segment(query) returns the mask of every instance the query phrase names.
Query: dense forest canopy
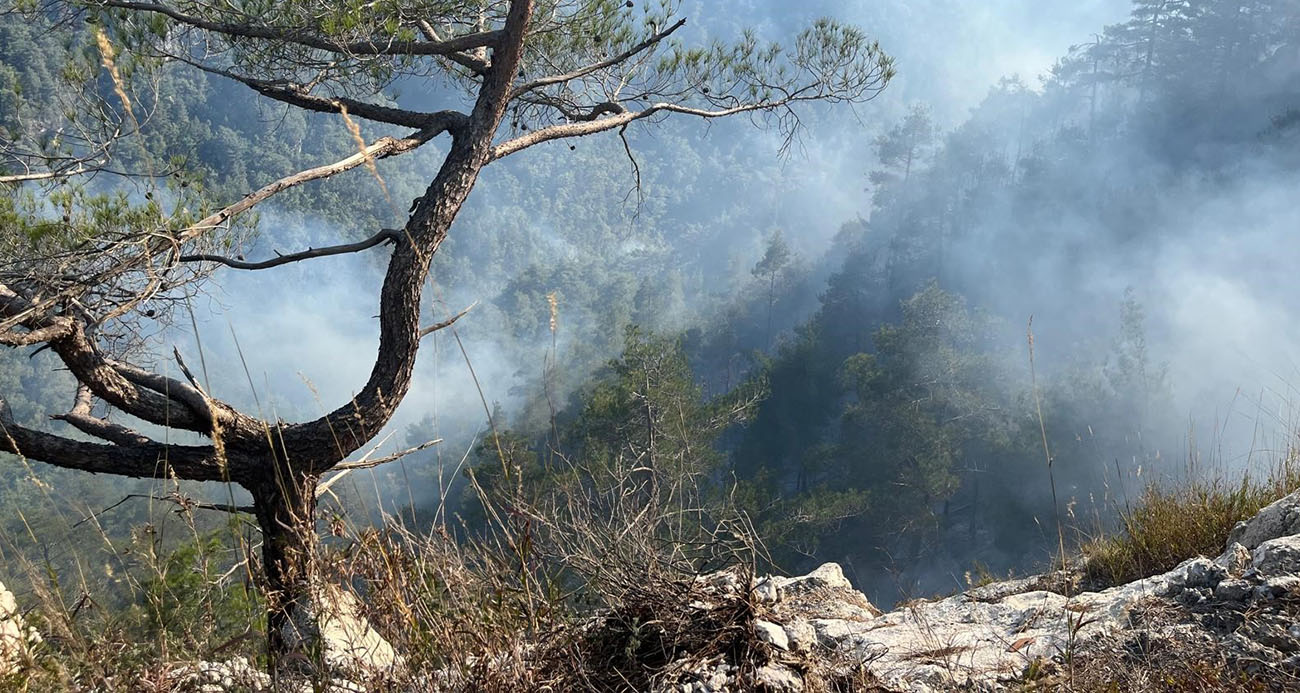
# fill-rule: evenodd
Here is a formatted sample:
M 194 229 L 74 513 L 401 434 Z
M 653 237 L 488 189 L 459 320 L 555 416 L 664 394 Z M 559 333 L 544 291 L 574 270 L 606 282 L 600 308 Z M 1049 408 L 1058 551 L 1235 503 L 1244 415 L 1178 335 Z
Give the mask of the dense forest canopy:
M 426 526 L 455 516 L 454 531 L 470 537 L 486 530 L 492 497 L 541 503 L 618 469 L 690 479 L 679 491 L 699 506 L 736 508 L 751 522 L 771 565 L 795 571 L 834 559 L 879 603 L 955 589 L 971 571 L 1025 572 L 1045 564 L 1065 524 L 1074 540 L 1103 526 L 1142 484 L 1215 465 L 1242 472 L 1287 444 L 1300 296 L 1294 200 L 1300 185 L 1300 1 L 1152 0 L 1075 3 L 1048 22 L 1029 17 L 1041 3 L 1000 1 L 977 13 L 964 3 L 789 3 L 749 0 L 724 13 L 708 3 L 593 3 L 579 31 L 546 36 L 510 77 L 523 82 L 622 50 L 672 28 L 672 39 L 707 49 L 677 52 L 639 88 L 686 98 L 663 80 L 685 82 L 696 106 L 723 109 L 752 92 L 768 39 L 839 58 L 858 45 L 866 70 L 894 70 L 865 38 L 818 14 L 861 25 L 898 59 L 899 76 L 877 100 L 847 109 L 824 103 L 776 115 L 759 134 L 744 117 L 706 126 L 673 117 L 599 137 L 551 141 L 487 167 L 432 259 L 420 316 L 430 325 L 473 306 L 452 328 L 429 334 L 404 402 L 367 433 L 381 455 L 441 440 L 364 479 L 353 473 L 326 503 L 374 520 L 405 512 Z M 212 47 L 159 41 L 169 29 L 105 14 L 109 49 L 53 16 L 9 13 L 0 18 L 0 178 L 25 175 L 38 157 L 62 172 L 103 165 L 89 143 L 112 143 L 115 159 L 166 183 L 152 187 L 107 171 L 80 186 L 5 185 L 0 211 L 6 258 L 26 243 L 58 243 L 64 226 L 102 235 L 142 226 L 175 230 L 292 170 L 349 157 L 417 112 L 427 119 L 481 87 L 478 46 L 457 46 L 450 62 L 373 56 L 360 28 L 376 16 L 276 9 L 275 23 L 303 23 L 350 48 L 340 66 L 313 64 L 319 45 L 228 42 Z M 227 281 L 209 264 L 189 264 L 178 292 L 99 338 L 182 379 L 170 354 L 174 344 L 214 397 L 261 420 L 310 421 L 354 395 L 370 373 L 378 339 L 374 293 L 388 270 L 386 253 L 331 257 Z M 375 230 L 404 224 L 452 148 L 445 138 L 342 174 L 343 184 L 310 183 L 284 192 L 198 251 L 250 259 L 368 239 Z M 131 493 L 158 495 L 156 486 L 101 481 L 6 457 L 0 475 L 5 510 L 2 548 L 70 569 L 87 538 L 69 525 Z M 27 348 L 0 353 L 0 395 L 23 426 L 68 408 L 74 381 L 49 350 Z M 606 106 L 581 89 L 517 103 L 501 113 L 500 155 L 554 126 L 599 123 L 651 102 Z M 130 134 L 87 120 L 58 134 L 31 127 L 92 102 L 121 115 L 126 100 L 151 114 Z M 110 534 L 152 519 L 143 503 L 127 503 L 101 517 Z M 52 513 L 25 501 L 33 485 L 86 506 Z M 183 493 L 215 503 L 249 503 L 220 484 L 182 486 Z M 433 43 L 403 19 L 384 29 L 398 45 Z M 700 74 L 700 61 L 730 65 L 730 88 Z M 803 45 L 787 28 L 812 24 L 829 37 Z M 456 36 L 488 33 L 464 17 L 448 21 Z M 322 69 L 322 106 L 300 91 Z

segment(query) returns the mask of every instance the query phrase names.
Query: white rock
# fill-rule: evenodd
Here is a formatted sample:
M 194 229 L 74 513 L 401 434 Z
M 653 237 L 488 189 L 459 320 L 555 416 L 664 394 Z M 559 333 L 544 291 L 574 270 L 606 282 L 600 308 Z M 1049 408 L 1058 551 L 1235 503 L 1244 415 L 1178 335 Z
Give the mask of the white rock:
M 853 590 L 853 586 L 844 575 L 841 567 L 836 563 L 825 563 L 812 572 L 804 576 L 785 578 L 771 578 L 783 593 L 802 592 L 818 589 L 840 589 Z
M 1215 562 L 1225 568 L 1230 576 L 1236 578 L 1241 577 L 1244 572 L 1250 568 L 1252 558 L 1250 550 L 1237 542 L 1230 542 L 1225 552 L 1218 557 Z
M 337 586 L 326 584 L 315 590 L 310 608 L 303 610 L 298 622 L 287 627 L 285 637 L 291 648 L 314 651 L 318 648 L 328 669 L 364 678 L 399 668 L 403 662 L 392 646 L 372 628 L 362 614 L 360 602 L 351 592 Z M 318 639 L 318 645 L 304 641 Z
M 766 689 L 775 693 L 797 693 L 803 690 L 803 679 L 795 672 L 782 664 L 768 664 L 758 669 L 756 676 L 757 682 L 766 687 Z
M 756 600 L 763 604 L 773 604 L 780 600 L 780 590 L 775 580 L 769 577 L 756 582 L 753 590 Z
M 809 651 L 818 644 L 818 638 L 816 630 L 811 623 L 805 620 L 796 620 L 783 626 L 788 642 L 793 649 L 803 651 Z
M 19 672 L 29 656 L 32 648 L 41 642 L 39 634 L 33 629 L 26 626 L 18 610 L 15 597 L 0 582 L 0 676 L 7 676 Z
M 815 633 L 817 642 L 823 646 L 833 648 L 841 645 L 861 631 L 861 624 L 857 622 L 852 622 L 842 619 L 832 618 L 822 619 L 813 619 L 810 623 Z
M 790 650 L 789 641 L 785 629 L 781 626 L 772 622 L 760 619 L 755 621 L 755 632 L 759 640 L 772 646 L 784 650 Z
M 1293 535 L 1269 540 L 1262 543 L 1256 547 L 1253 553 L 1253 568 L 1261 578 L 1265 578 L 1300 573 L 1300 536 Z
M 1247 550 L 1252 550 L 1268 540 L 1300 533 L 1300 491 L 1296 491 L 1274 502 L 1259 511 L 1255 517 L 1237 524 L 1230 533 L 1227 545 L 1240 542 Z
M 1109 637 L 1130 628 L 1132 608 L 1151 599 L 1182 594 L 1186 589 L 1209 590 L 1228 578 L 1228 568 L 1204 557 L 1188 560 L 1167 573 L 1095 593 L 1084 593 L 1072 598 L 1043 590 L 1023 591 L 1033 586 L 1034 581 L 1019 581 L 1006 589 L 985 589 L 930 602 L 918 602 L 872 619 L 822 617 L 809 612 L 804 619 L 783 622 L 789 640 L 799 646 L 804 638 L 794 636 L 805 624 L 812 625 L 818 645 L 865 663 L 869 670 L 888 685 L 903 690 L 948 690 L 967 686 L 982 690 L 1019 675 L 1034 660 L 1049 661 L 1078 642 L 1093 637 Z M 823 570 L 817 581 L 833 582 L 838 571 Z M 794 578 L 782 586 L 811 584 L 814 580 Z M 827 616 L 838 612 L 839 606 L 828 603 L 822 611 Z

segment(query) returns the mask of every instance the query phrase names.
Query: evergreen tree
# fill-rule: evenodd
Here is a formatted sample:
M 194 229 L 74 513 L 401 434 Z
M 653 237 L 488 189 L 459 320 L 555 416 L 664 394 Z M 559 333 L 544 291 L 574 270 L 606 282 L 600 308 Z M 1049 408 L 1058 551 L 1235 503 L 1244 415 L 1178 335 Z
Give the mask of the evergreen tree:
M 751 271 L 753 276 L 765 280 L 767 292 L 767 324 L 765 342 L 770 346 L 772 338 L 772 325 L 773 309 L 776 298 L 777 282 L 778 277 L 793 262 L 793 256 L 779 228 L 769 236 L 764 255 Z

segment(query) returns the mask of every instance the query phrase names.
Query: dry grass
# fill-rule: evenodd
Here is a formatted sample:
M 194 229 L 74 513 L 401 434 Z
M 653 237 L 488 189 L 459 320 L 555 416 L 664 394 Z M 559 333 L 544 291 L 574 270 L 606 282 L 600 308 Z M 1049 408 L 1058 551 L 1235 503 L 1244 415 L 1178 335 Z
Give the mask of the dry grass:
M 318 553 L 317 574 L 329 583 L 347 585 L 360 596 L 364 617 L 403 655 L 403 665 L 367 682 L 373 689 L 410 691 L 641 690 L 691 677 L 691 668 L 725 660 L 742 680 L 767 662 L 768 652 L 753 633 L 757 608 L 749 588 L 756 548 L 744 519 L 721 509 L 706 511 L 690 477 L 658 480 L 653 491 L 643 471 L 630 467 L 582 471 L 572 484 L 542 498 L 482 498 L 493 530 L 457 536 L 444 524 L 420 534 L 393 517 L 383 526 L 354 525 L 336 515 L 326 522 L 339 535 Z M 243 597 L 232 604 L 232 593 L 244 594 L 244 569 L 230 571 L 231 557 L 215 542 L 202 541 L 177 553 L 132 549 L 143 557 L 127 591 L 136 605 L 120 612 L 77 601 L 76 595 L 97 593 L 93 574 L 71 589 L 37 565 L 29 566 L 28 618 L 47 637 L 31 666 L 21 675 L 0 681 L 0 691 L 173 691 L 194 663 L 243 656 L 259 661 L 266 634 L 256 603 Z M 724 567 L 735 577 L 721 590 L 701 577 Z M 330 674 L 319 661 L 305 670 L 322 685 Z M 231 638 L 231 615 L 240 616 L 242 637 Z
M 1222 552 L 1229 533 L 1237 523 L 1254 516 L 1261 508 L 1300 488 L 1300 460 L 1291 453 L 1264 476 L 1244 475 L 1238 483 L 1227 480 L 1225 476 L 1195 477 L 1174 485 L 1148 485 L 1132 510 L 1119 509 L 1120 532 L 1112 536 L 1104 536 L 1083 542 L 1084 571 L 1090 587 L 1104 587 L 1122 584 L 1170 570 L 1186 559 L 1201 555 L 1213 557 Z
M 1167 693 L 1239 693 L 1298 690 L 1300 682 L 1293 669 L 1261 661 L 1225 645 L 1223 629 L 1215 626 L 1215 606 L 1207 607 L 1205 615 L 1154 599 L 1133 610 L 1131 630 L 1111 638 L 1091 641 L 1082 647 L 1071 668 L 1026 678 L 1019 691 L 1059 691 L 1071 693 L 1119 693 L 1125 691 L 1159 691 Z M 1293 620 L 1300 602 L 1285 600 L 1274 607 Z
M 556 477 L 543 494 L 529 488 L 498 448 L 503 475 L 494 491 L 484 490 L 470 474 L 487 528 L 457 526 L 440 506 L 434 526 L 417 529 L 390 515 L 378 524 L 354 518 L 332 492 L 322 503 L 315 530 L 332 536 L 298 568 L 328 583 L 347 586 L 360 597 L 362 616 L 401 653 L 402 664 L 365 681 L 374 690 L 414 691 L 641 690 L 691 678 L 692 669 L 725 660 L 740 682 L 750 681 L 769 654 L 753 632 L 756 609 L 748 585 L 760 551 L 748 522 L 689 465 L 660 464 L 616 455 L 579 466 L 555 452 Z M 105 575 L 91 558 L 79 559 L 75 584 L 47 563 L 24 564 L 26 615 L 47 640 L 25 672 L 0 682 L 0 691 L 174 691 L 198 662 L 243 657 L 264 668 L 265 619 L 252 587 L 263 586 L 256 533 L 235 522 L 224 532 L 204 533 L 190 505 L 165 505 L 137 546 L 123 547 L 100 532 L 108 556 L 132 555 L 131 570 Z M 319 651 L 294 656 L 294 669 L 323 690 L 332 675 Z M 702 576 L 727 568 L 741 587 L 720 592 L 701 581 Z M 109 582 L 121 587 L 112 605 L 100 598 Z M 181 541 L 160 541 L 163 527 Z M 40 543 L 32 535 L 8 543 Z M 710 609 L 691 607 L 708 600 Z
M 508 497 L 479 494 L 492 531 L 454 536 L 445 525 L 419 535 L 396 523 L 355 533 L 344 549 L 326 555 L 328 580 L 353 585 L 365 593 L 366 617 L 406 658 L 404 671 L 396 673 L 394 684 L 399 690 L 497 691 L 544 690 L 633 691 L 689 677 L 693 666 L 723 660 L 750 674 L 767 659 L 753 632 L 756 607 L 748 587 L 756 548 L 744 519 L 721 508 L 706 509 L 691 477 L 649 480 L 641 467 L 616 465 L 610 468 L 576 470 L 556 491 L 538 499 L 521 496 L 507 483 Z M 720 589 L 701 576 L 726 568 L 744 588 Z

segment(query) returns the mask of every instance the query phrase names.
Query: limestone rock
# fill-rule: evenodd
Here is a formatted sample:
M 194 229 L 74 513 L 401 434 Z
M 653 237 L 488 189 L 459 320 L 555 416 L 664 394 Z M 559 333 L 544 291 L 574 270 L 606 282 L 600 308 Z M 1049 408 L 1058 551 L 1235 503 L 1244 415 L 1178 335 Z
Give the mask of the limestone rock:
M 1260 577 L 1265 578 L 1296 574 L 1300 572 L 1300 536 L 1293 535 L 1269 540 L 1258 545 L 1253 552 L 1253 567 Z
M 864 622 L 878 617 L 882 612 L 873 605 L 866 596 L 853 587 L 838 564 L 828 562 L 807 575 L 792 577 L 771 577 L 766 580 L 775 585 L 779 598 L 772 608 L 778 622 L 784 624 L 814 618 L 833 618 Z
M 797 693 L 804 690 L 803 680 L 796 672 L 781 664 L 768 664 L 758 669 L 755 680 L 767 691 L 774 693 Z
M 41 642 L 39 634 L 25 624 L 18 610 L 15 597 L 0 582 L 0 677 L 10 675 L 20 671 L 31 654 L 33 647 Z
M 804 576 L 786 578 L 776 577 L 769 579 L 775 582 L 782 592 L 788 594 L 794 594 L 822 589 L 841 589 L 852 590 L 853 586 L 844 575 L 841 567 L 835 563 L 825 563 L 812 572 Z
M 271 689 L 271 679 L 265 672 L 261 671 L 243 657 L 236 657 L 229 660 L 218 662 L 199 662 L 193 666 L 173 670 L 174 690 L 182 692 L 209 693 L 220 693 L 237 690 L 261 691 Z
M 754 595 L 757 601 L 764 604 L 775 604 L 780 598 L 780 591 L 775 578 L 768 577 L 760 580 L 756 580 L 753 590 Z
M 811 623 L 801 620 L 796 620 L 784 625 L 784 629 L 788 642 L 792 649 L 802 651 L 809 651 L 818 644 L 818 636 L 815 628 Z
M 1300 533 L 1300 491 L 1296 491 L 1274 502 L 1259 511 L 1255 517 L 1237 524 L 1230 534 L 1227 544 L 1239 543 L 1249 550 L 1253 550 L 1261 544 L 1269 540 Z
M 1036 587 L 1045 581 L 1032 578 L 991 585 L 945 599 L 916 602 L 876 617 L 854 603 L 857 592 L 844 584 L 839 568 L 823 566 L 809 576 L 775 579 L 783 595 L 763 618 L 783 629 L 791 649 L 861 663 L 871 677 L 889 690 L 941 691 L 954 689 L 1003 690 L 1031 667 L 1041 671 L 1053 667 L 1062 653 L 1093 643 L 1108 643 L 1129 634 L 1153 604 L 1163 603 L 1184 609 L 1213 610 L 1216 603 L 1244 600 L 1262 590 L 1273 598 L 1289 589 L 1300 589 L 1300 575 L 1266 576 L 1267 571 L 1300 571 L 1291 541 L 1277 540 L 1258 548 L 1244 566 L 1232 561 L 1217 561 L 1203 557 L 1191 558 L 1168 572 L 1098 592 L 1089 592 L 1070 597 Z M 1236 652 L 1273 652 L 1279 661 L 1294 641 L 1285 623 L 1261 619 L 1255 629 L 1243 635 Z M 1150 636 L 1178 643 L 1193 637 L 1205 640 L 1214 637 L 1194 623 L 1180 622 L 1149 629 Z M 1248 579 L 1230 577 L 1234 570 L 1248 574 Z M 780 677 L 781 685 L 794 686 L 794 682 Z M 768 666 L 766 676 L 779 671 Z
M 1240 579 L 1229 579 L 1221 581 L 1214 591 L 1214 596 L 1218 599 L 1225 601 L 1243 601 L 1253 592 L 1253 586 L 1250 582 Z
M 401 659 L 392 646 L 372 628 L 363 615 L 360 603 L 350 591 L 334 585 L 325 584 L 316 589 L 309 607 L 300 611 L 298 620 L 286 627 L 285 640 L 291 646 L 306 651 L 319 651 L 324 664 L 328 670 L 347 674 L 364 679 L 377 674 L 388 672 L 401 665 Z
M 764 620 L 760 619 L 755 622 L 755 627 L 756 635 L 760 641 L 772 646 L 781 650 L 790 650 L 789 640 L 783 627 L 777 624 Z
M 1241 544 L 1234 542 L 1229 542 L 1227 549 L 1214 561 L 1226 569 L 1231 577 L 1238 578 L 1251 566 L 1252 558 L 1251 551 Z

